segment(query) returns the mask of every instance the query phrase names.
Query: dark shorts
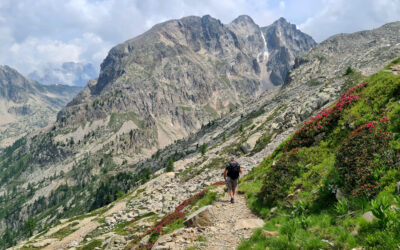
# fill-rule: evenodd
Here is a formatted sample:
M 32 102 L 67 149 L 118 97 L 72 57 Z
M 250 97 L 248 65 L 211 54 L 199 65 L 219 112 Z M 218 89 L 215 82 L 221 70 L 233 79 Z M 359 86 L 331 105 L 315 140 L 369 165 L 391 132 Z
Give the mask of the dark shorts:
M 238 183 L 238 179 L 231 179 L 228 175 L 226 178 L 226 183 L 228 190 L 231 190 L 236 189 Z

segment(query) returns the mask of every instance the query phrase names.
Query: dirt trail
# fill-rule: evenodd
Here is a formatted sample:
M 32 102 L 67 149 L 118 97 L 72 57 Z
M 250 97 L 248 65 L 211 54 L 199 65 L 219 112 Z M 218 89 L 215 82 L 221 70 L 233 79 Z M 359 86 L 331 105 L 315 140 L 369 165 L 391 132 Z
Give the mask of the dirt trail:
M 95 229 L 99 224 L 98 222 L 91 220 L 95 217 L 90 217 L 85 219 L 81 221 L 80 220 L 79 229 L 72 233 L 67 236 L 61 240 L 53 243 L 49 245 L 42 249 L 45 250 L 64 249 L 78 245 L 84 238 L 87 234 Z
M 254 229 L 257 228 L 262 227 L 264 223 L 263 220 L 254 215 L 246 205 L 244 196 L 237 194 L 235 197 L 235 201 L 232 205 L 230 202 L 230 197 L 225 193 L 224 195 L 216 200 L 212 206 L 213 222 L 212 226 L 200 228 L 199 227 L 178 229 L 171 234 L 161 237 L 153 249 L 157 250 L 166 249 L 174 249 L 179 250 L 187 249 L 191 247 L 198 249 L 217 250 L 236 249 L 242 240 L 250 238 Z M 216 190 L 220 193 L 223 193 L 223 187 L 220 187 Z
M 247 239 L 251 236 L 254 229 L 260 227 L 264 224 L 262 220 L 252 213 L 250 209 L 246 205 L 244 196 L 236 193 L 235 199 L 235 203 L 231 204 L 229 195 L 226 194 L 217 200 L 213 205 L 213 210 L 215 218 L 214 226 L 207 230 L 205 236 L 206 239 L 205 246 L 200 246 L 199 249 L 236 249 L 237 247 L 243 239 Z

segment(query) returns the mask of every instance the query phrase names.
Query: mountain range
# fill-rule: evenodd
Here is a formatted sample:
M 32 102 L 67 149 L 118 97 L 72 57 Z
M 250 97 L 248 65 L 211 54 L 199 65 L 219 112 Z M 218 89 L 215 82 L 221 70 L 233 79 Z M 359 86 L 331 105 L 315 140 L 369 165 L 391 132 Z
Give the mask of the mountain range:
M 14 69 L 7 66 L 0 66 L 0 127 L 0 149 L 10 145 L 15 141 L 28 133 L 40 128 L 45 127 L 55 121 L 56 115 L 81 89 L 80 87 L 71 87 L 64 85 L 44 85 L 23 76 Z
M 328 107 L 351 86 L 383 67 L 400 55 L 400 22 L 391 23 L 374 30 L 333 36 L 319 44 L 282 18 L 267 27 L 260 27 L 247 16 L 241 16 L 227 25 L 209 16 L 197 17 L 191 16 L 158 24 L 143 34 L 114 47 L 102 63 L 99 77 L 93 80 L 65 107 L 58 114 L 54 125 L 19 140 L 12 146 L 7 148 L 0 158 L 1 198 L 0 227 L 6 234 L 21 238 L 24 226 L 33 217 L 36 223 L 35 230 L 40 231 L 62 218 L 93 210 L 89 217 L 95 216 L 100 224 L 93 225 L 82 219 L 72 219 L 61 222 L 60 231 L 63 226 L 73 232 L 84 225 L 101 226 L 97 231 L 93 229 L 89 238 L 97 237 L 108 244 L 116 237 L 127 245 L 127 231 L 134 229 L 135 235 L 151 228 L 151 221 L 170 212 L 184 200 L 218 179 L 226 158 L 235 154 L 246 172 L 259 163 L 305 121 L 318 111 Z M 58 244 L 54 229 L 32 239 L 33 244 L 24 242 L 20 245 Z M 123 226 L 133 218 L 144 223 L 128 230 Z M 175 174 L 165 174 L 163 168 L 175 160 Z M 120 212 L 124 221 L 120 222 L 112 212 Z M 96 210 L 117 199 L 121 199 L 102 209 Z M 73 244 L 67 236 L 65 244 Z M 85 246 L 81 238 L 77 245 Z M 174 194 L 167 197 L 163 192 Z

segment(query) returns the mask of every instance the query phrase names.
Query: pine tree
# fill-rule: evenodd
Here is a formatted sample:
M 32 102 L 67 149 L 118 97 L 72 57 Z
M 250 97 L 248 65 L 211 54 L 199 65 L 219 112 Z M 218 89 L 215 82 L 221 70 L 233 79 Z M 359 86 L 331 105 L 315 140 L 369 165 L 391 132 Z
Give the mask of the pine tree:
M 174 162 L 172 157 L 171 157 L 168 162 L 167 166 L 166 167 L 166 172 L 173 172 L 174 170 Z
M 25 223 L 24 228 L 25 234 L 29 237 L 31 237 L 33 235 L 34 231 L 36 228 L 36 220 L 33 218 L 29 218 Z
M 203 146 L 200 147 L 200 151 L 203 156 L 205 155 L 207 147 L 207 146 L 205 143 L 201 145 Z

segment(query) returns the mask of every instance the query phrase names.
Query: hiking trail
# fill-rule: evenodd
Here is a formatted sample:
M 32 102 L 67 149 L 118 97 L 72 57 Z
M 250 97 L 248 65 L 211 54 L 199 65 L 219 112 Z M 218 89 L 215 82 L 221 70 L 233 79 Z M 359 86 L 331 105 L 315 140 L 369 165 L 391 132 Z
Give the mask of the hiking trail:
M 192 247 L 198 249 L 216 250 L 229 249 L 236 249 L 240 242 L 250 237 L 255 228 L 262 227 L 264 223 L 263 220 L 254 215 L 245 203 L 245 197 L 238 193 L 235 196 L 235 203 L 230 203 L 230 198 L 226 191 L 223 195 L 224 190 L 224 186 L 220 186 L 216 190 L 220 195 L 212 205 L 213 225 L 208 227 L 192 227 L 179 229 L 170 234 L 161 237 L 153 248 L 154 249 L 187 249 Z

